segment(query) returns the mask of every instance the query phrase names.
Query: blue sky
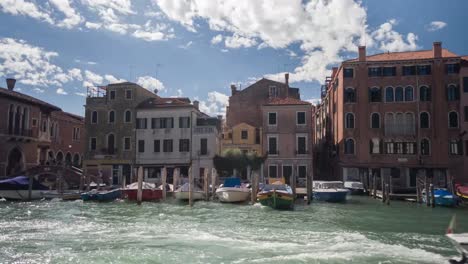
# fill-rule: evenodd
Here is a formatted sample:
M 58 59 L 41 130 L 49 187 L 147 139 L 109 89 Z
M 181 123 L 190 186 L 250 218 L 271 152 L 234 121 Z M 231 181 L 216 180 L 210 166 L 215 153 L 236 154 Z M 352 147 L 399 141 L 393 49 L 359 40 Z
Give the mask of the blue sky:
M 319 85 L 331 68 L 342 60 L 355 56 L 356 45 L 367 44 L 369 53 L 423 49 L 430 49 L 433 41 L 443 41 L 443 46 L 459 54 L 468 54 L 468 36 L 462 33 L 468 25 L 464 16 L 468 7 L 468 1 L 394 0 L 390 1 L 316 0 L 309 1 L 293 0 L 262 1 L 224 0 L 188 0 L 184 1 L 168 0 L 40 0 L 1 0 L 0 5 L 0 70 L 1 86 L 5 86 L 5 77 L 14 77 L 18 79 L 17 87 L 23 92 L 55 104 L 67 111 L 78 114 L 84 114 L 86 86 L 101 85 L 122 80 L 137 82 L 151 90 L 158 88 L 161 96 L 184 96 L 200 100 L 202 109 L 212 115 L 223 113 L 230 92 L 229 85 L 234 83 L 244 88 L 261 77 L 283 81 L 284 72 L 290 72 L 292 85 L 301 89 L 302 99 L 311 100 L 319 98 Z

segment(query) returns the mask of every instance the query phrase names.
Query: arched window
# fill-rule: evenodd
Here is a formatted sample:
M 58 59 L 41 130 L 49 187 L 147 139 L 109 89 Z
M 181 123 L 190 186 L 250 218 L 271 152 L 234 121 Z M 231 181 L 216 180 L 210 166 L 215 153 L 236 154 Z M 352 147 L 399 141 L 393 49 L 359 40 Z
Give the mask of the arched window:
M 115 138 L 114 133 L 113 135 L 112 133 L 107 136 L 107 146 L 108 154 L 114 154 L 115 150 Z
M 429 114 L 426 112 L 421 112 L 420 115 L 420 128 L 430 128 L 430 123 Z
M 457 85 L 452 84 L 448 86 L 447 91 L 447 100 L 450 101 L 455 101 L 460 99 L 460 97 L 459 90 Z
M 386 113 L 385 116 L 384 127 L 385 125 L 385 134 L 388 135 L 393 135 L 394 133 L 394 125 L 395 121 L 394 118 L 394 114 L 392 113 Z
M 372 102 L 381 102 L 382 100 L 381 92 L 380 88 L 376 87 L 374 87 L 369 90 L 369 101 Z
M 395 100 L 396 102 L 400 102 L 404 101 L 404 95 L 403 88 L 401 87 L 396 87 L 395 90 Z
M 345 124 L 345 128 L 352 129 L 355 127 L 355 118 L 353 113 L 347 113 L 346 116 Z
M 22 135 L 27 135 L 23 132 L 26 130 L 29 128 L 29 109 L 25 107 L 23 110 L 22 120 L 22 124 L 21 126 L 23 131 Z
M 126 110 L 124 116 L 124 122 L 129 123 L 133 120 L 131 120 L 132 118 L 132 112 L 130 110 Z
M 345 140 L 344 149 L 344 153 L 347 154 L 354 154 L 355 152 L 355 143 L 353 139 L 349 138 Z
M 98 122 L 98 112 L 96 111 L 92 111 L 91 118 L 91 123 L 93 124 L 97 124 Z
M 72 156 L 70 152 L 67 152 L 67 153 L 65 157 L 65 165 L 67 166 L 71 166 L 72 164 Z
M 62 165 L 64 160 L 64 157 L 62 152 L 60 150 L 58 153 L 57 151 L 56 157 L 56 161 L 58 165 Z
M 387 87 L 385 90 L 385 101 L 388 102 L 393 102 L 394 100 L 394 92 L 393 87 Z
M 109 110 L 108 118 L 108 122 L 110 123 L 114 123 L 115 121 L 115 111 L 111 110 L 110 112 Z
M 396 113 L 395 118 L 394 124 L 393 131 L 395 135 L 403 135 L 406 128 L 406 124 L 405 120 L 404 115 L 403 113 Z
M 409 86 L 405 87 L 405 101 L 413 101 L 414 99 L 414 92 L 413 87 Z
M 421 143 L 420 149 L 421 147 L 420 153 L 421 151 L 421 155 L 430 155 L 430 143 L 429 139 L 424 138 L 423 140 L 422 138 L 420 145 Z
M 356 98 L 355 89 L 353 88 L 346 88 L 345 91 L 345 99 L 344 97 L 345 103 L 352 103 L 356 102 Z
M 461 140 L 453 139 L 454 140 L 450 140 L 449 145 L 449 153 L 452 155 L 463 155 L 463 151 L 462 142 Z
M 20 132 L 21 116 L 21 108 L 19 105 L 16 110 L 15 118 L 15 122 L 14 126 L 15 130 L 14 134 L 17 134 L 17 136 Z
M 421 86 L 420 89 L 420 101 L 431 101 L 431 89 L 427 86 Z
M 453 111 L 449 113 L 449 128 L 458 128 L 459 124 L 458 124 L 459 122 L 458 117 L 458 113 L 454 111 Z
M 380 128 L 380 117 L 379 113 L 372 113 L 371 116 L 371 128 Z
M 73 157 L 73 166 L 77 167 L 81 167 L 80 166 L 81 161 L 80 163 L 80 157 L 78 153 L 75 153 Z

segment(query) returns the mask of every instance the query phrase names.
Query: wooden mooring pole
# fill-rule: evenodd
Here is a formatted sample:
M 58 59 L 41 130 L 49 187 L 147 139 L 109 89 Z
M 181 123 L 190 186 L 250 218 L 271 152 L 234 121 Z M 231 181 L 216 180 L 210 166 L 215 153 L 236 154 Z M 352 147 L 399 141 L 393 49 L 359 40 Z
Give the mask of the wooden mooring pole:
M 425 179 L 425 191 L 426 205 L 429 206 L 430 206 L 430 201 L 429 186 L 427 176 L 426 174 Z
M 386 194 L 386 204 L 389 205 L 390 205 L 390 186 L 387 182 L 387 184 L 385 184 Z
M 313 194 L 312 191 L 313 182 L 312 173 L 309 171 L 307 174 L 306 182 L 306 186 L 307 204 L 309 205 L 311 203 Z
M 257 192 L 259 184 L 259 175 L 258 171 L 255 171 L 253 174 L 252 184 L 251 189 L 251 204 L 255 204 L 257 200 Z
M 205 201 L 209 201 L 210 198 L 209 193 L 209 171 L 206 167 L 204 170 L 204 189 Z
M 173 191 L 176 190 L 176 189 L 179 185 L 180 172 L 180 168 L 176 168 L 174 169 L 173 178 Z
M 376 185 L 377 187 L 377 181 L 375 173 L 372 173 L 373 181 L 373 198 L 376 199 L 377 197 L 377 190 Z
M 189 187 L 189 206 L 192 207 L 193 205 L 193 183 L 194 185 L 193 179 L 193 175 L 192 166 L 190 166 L 189 169 L 188 173 Z
M 435 201 L 434 188 L 434 184 L 432 183 L 430 184 L 431 200 L 431 206 L 434 207 L 435 207 Z
M 166 186 L 167 184 L 167 168 L 164 166 L 161 170 L 162 189 L 162 200 L 166 200 L 167 195 L 166 191 L 167 192 Z
M 296 197 L 296 185 L 298 184 L 296 184 L 297 166 L 293 168 L 292 174 L 290 178 L 291 180 L 290 185 L 291 183 L 291 187 L 293 194 L 294 200 Z
M 137 198 L 137 204 L 140 205 L 141 205 L 142 201 L 142 194 L 143 176 L 143 168 L 140 166 L 138 169 L 138 174 L 137 172 L 138 177 L 138 181 Z
M 217 172 L 215 168 L 212 168 L 211 175 L 211 182 L 212 190 L 211 188 L 212 194 L 211 192 L 212 197 L 215 197 L 216 193 L 217 181 Z
M 386 195 L 385 191 L 386 193 L 385 184 L 385 175 L 381 175 L 381 185 L 382 201 L 384 204 L 386 200 L 386 196 L 384 195 Z
M 28 189 L 28 199 L 29 201 L 32 200 L 32 194 L 33 180 L 33 176 L 31 175 L 29 176 Z

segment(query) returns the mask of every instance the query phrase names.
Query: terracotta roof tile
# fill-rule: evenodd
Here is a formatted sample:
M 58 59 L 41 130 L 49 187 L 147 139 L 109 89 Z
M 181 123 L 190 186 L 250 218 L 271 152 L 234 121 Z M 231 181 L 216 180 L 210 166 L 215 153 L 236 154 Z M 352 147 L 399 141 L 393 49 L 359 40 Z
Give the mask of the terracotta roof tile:
M 383 61 L 404 60 L 408 60 L 429 59 L 433 59 L 433 50 L 422 50 L 421 51 L 417 51 L 395 52 L 389 52 L 366 56 L 366 61 Z M 446 49 L 442 49 L 442 57 L 446 58 L 451 57 L 458 57 L 458 55 Z M 354 62 L 358 60 L 357 58 L 353 59 L 347 61 L 349 62 Z
M 0 95 L 6 96 L 21 101 L 32 104 L 41 106 L 42 107 L 49 108 L 50 110 L 57 111 L 61 110 L 60 108 L 56 106 L 43 101 L 28 95 L 14 91 L 10 91 L 10 90 L 4 88 L 0 88 Z
M 311 105 L 311 103 L 297 99 L 290 97 L 286 97 L 288 98 L 274 98 L 270 99 L 268 103 L 264 105 Z

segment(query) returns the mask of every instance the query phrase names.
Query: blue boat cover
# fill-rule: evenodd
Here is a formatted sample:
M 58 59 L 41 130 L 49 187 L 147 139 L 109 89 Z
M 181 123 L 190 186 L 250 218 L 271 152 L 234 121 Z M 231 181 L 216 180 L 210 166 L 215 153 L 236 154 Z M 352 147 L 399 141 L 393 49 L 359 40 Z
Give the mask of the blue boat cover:
M 29 177 L 25 176 L 18 176 L 13 178 L 2 180 L 0 182 L 0 190 L 28 190 L 29 188 Z M 32 188 L 34 190 L 48 190 L 48 188 L 40 183 L 33 179 L 33 183 Z
M 241 182 L 240 178 L 226 178 L 224 182 L 223 187 L 232 187 L 241 186 Z
M 434 191 L 434 195 L 440 195 L 440 197 L 449 196 L 450 194 L 450 196 L 453 194 L 448 191 L 443 189 L 438 189 Z

